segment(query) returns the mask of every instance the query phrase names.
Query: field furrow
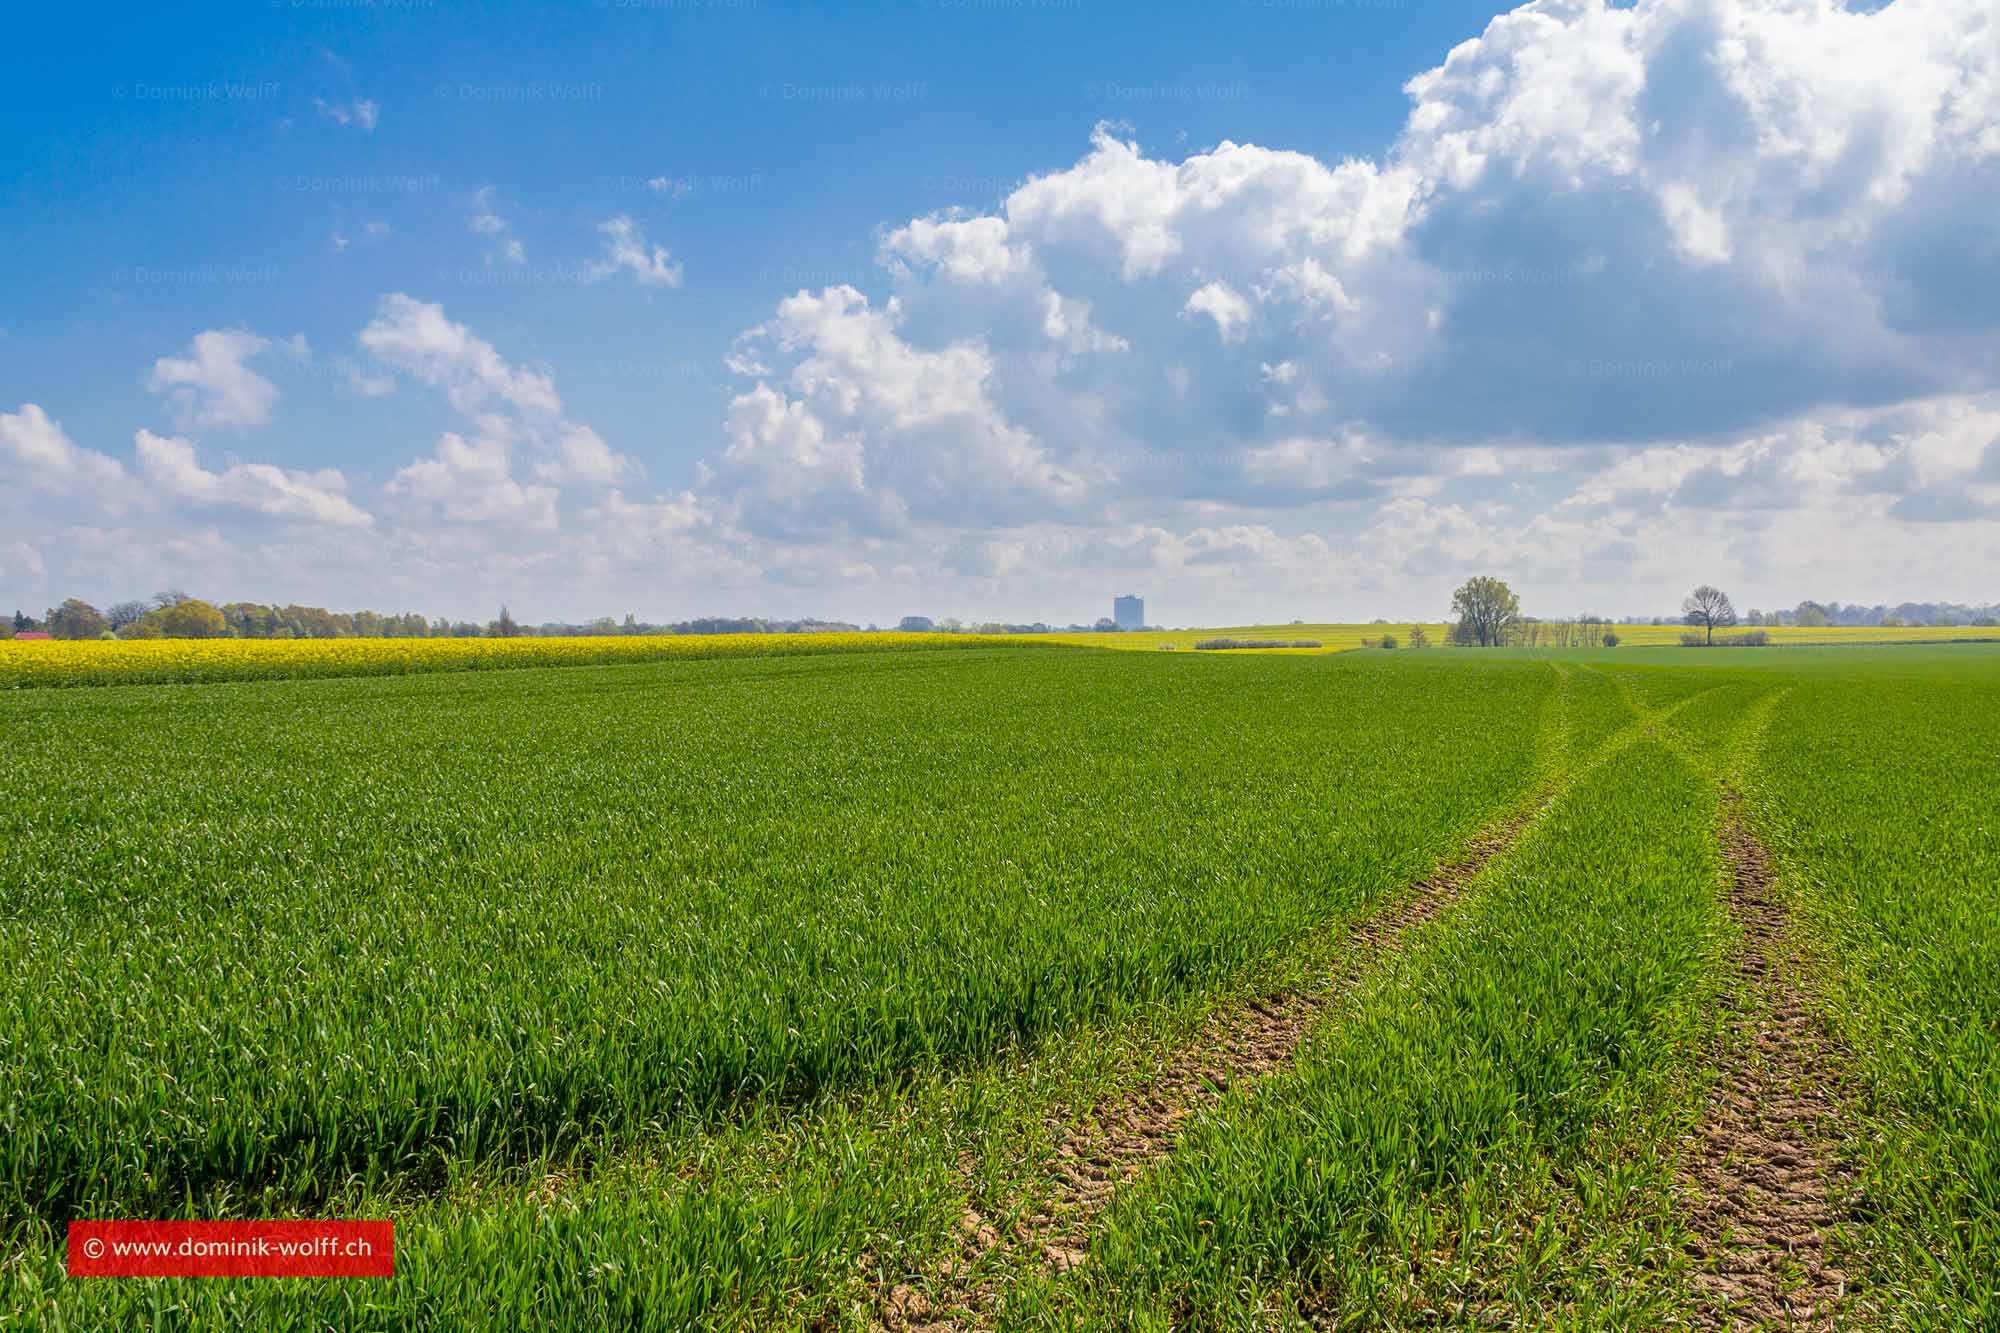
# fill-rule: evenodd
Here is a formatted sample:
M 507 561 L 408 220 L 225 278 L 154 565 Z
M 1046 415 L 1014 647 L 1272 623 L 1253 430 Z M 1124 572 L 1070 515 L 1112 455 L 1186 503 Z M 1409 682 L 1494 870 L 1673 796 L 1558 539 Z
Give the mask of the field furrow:
M 1645 740 L 1625 745 L 1556 803 L 1512 854 L 1489 866 L 1482 890 L 1354 996 L 1290 1069 L 1223 1099 L 1137 1187 L 1115 1198 L 1085 1262 L 1059 1281 L 1014 1292 L 1001 1325 L 1163 1326 L 1166 1313 L 1194 1326 L 1263 1326 L 1311 1317 L 1344 1327 L 1389 1318 L 1428 1320 L 1447 1313 L 1435 1303 L 1472 1268 L 1520 1262 L 1524 1238 L 1502 1222 L 1517 1191 L 1568 1194 L 1570 1241 L 1588 1248 L 1592 1226 L 1605 1227 L 1633 1186 L 1619 1146 L 1658 1140 L 1644 1107 L 1684 1066 L 1710 996 L 1719 925 L 1705 786 L 1666 748 Z M 1535 1320 L 1662 1309 L 1666 1291 L 1633 1284 L 1612 1292 L 1590 1288 L 1588 1263 L 1525 1292 L 1501 1282 L 1460 1298 L 1461 1312 Z
M 1849 1218 L 1857 1181 L 1841 1145 L 1853 1141 L 1855 1129 L 1847 1103 L 1853 1094 L 1847 1059 L 1823 1027 L 1801 984 L 1789 913 L 1776 889 L 1768 855 L 1743 822 L 1738 796 L 1725 795 L 1722 843 L 1731 915 L 1741 934 L 1732 958 L 1726 1039 L 1720 1054 L 1720 1071 L 1681 1183 L 1690 1210 L 1698 1325 L 1711 1329 L 1833 1329 L 1846 1303 L 1848 1279 L 1835 1254 L 1838 1228 Z
M 2000 933 L 2000 685 L 1993 658 L 1964 651 L 1803 674 L 1776 714 L 1745 793 L 1756 832 L 1770 851 L 1793 921 L 1812 943 L 1816 993 L 1824 994 L 1858 1094 L 1859 1131 L 1853 1137 L 1867 1210 L 1852 1226 L 1853 1254 L 1844 1262 L 1857 1288 L 1855 1322 L 1898 1329 L 2000 1328 Z
M 1630 685 L 1602 672 L 1554 663 L 1554 684 L 1542 705 L 1536 749 L 1542 780 L 1532 795 L 1375 913 L 1346 928 L 1324 965 L 1307 968 L 1297 985 L 1215 1008 L 1191 1036 L 1162 1049 L 1143 1072 L 1063 1125 L 1025 1189 L 1011 1194 L 992 1218 L 969 1206 L 958 1219 L 957 1239 L 923 1275 L 877 1288 L 870 1303 L 882 1325 L 892 1328 L 983 1327 L 1007 1285 L 1067 1272 L 1085 1260 L 1096 1220 L 1116 1195 L 1173 1152 L 1183 1126 L 1211 1112 L 1223 1099 L 1291 1066 L 1329 1012 L 1403 948 L 1415 929 L 1438 919 L 1489 864 L 1507 853 L 1525 830 L 1563 793 L 1714 691 L 1708 688 L 1679 687 L 1651 705 L 1634 698 Z
M 1458 854 L 1346 932 L 1334 964 L 1303 987 L 1214 1012 L 1192 1041 L 1174 1049 L 1139 1082 L 1096 1106 L 1058 1138 L 1047 1172 L 1032 1183 L 1032 1203 L 1005 1233 L 972 1209 L 961 1218 L 963 1250 L 948 1257 L 937 1276 L 986 1273 L 980 1284 L 944 1282 L 933 1296 L 899 1284 L 881 1302 L 882 1323 L 889 1328 L 940 1327 L 976 1326 L 990 1319 L 1004 1276 L 1017 1281 L 1025 1269 L 1064 1274 L 1084 1262 L 1094 1223 L 1117 1191 L 1173 1152 L 1183 1125 L 1294 1062 L 1318 1025 L 1342 998 L 1403 947 L 1413 930 L 1438 919 L 1485 867 L 1512 847 L 1519 835 L 1555 798 L 1547 789 L 1522 809 L 1483 831 Z

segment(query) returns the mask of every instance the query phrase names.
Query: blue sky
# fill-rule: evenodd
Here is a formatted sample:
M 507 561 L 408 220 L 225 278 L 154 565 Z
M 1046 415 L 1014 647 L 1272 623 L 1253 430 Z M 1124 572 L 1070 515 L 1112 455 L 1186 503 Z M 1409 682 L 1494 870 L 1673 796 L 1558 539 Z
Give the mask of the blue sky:
M 1806 0 L 1545 0 L 1503 16 L 1480 4 L 1296 0 L 1201 6 L 980 2 L 861 6 L 617 2 L 568 8 L 282 2 L 26 12 L 0 82 L 0 601 L 113 600 L 178 585 L 203 595 L 482 616 L 504 598 L 527 618 L 738 613 L 1094 619 L 1113 590 L 1139 589 L 1164 623 L 1430 615 L 1465 573 L 1502 573 L 1542 611 L 1669 609 L 1693 581 L 1733 583 L 1740 602 L 2000 596 L 2000 405 L 1993 399 L 2000 256 L 1989 208 L 2000 160 L 2000 43 L 1989 8 L 1966 0 L 1903 0 L 1869 13 Z
M 1220 16 L 1241 39 L 1219 47 L 1217 6 L 1119 10 L 1096 4 L 844 6 L 583 4 L 556 15 L 544 6 L 293 5 L 232 6 L 230 22 L 189 42 L 190 7 L 121 7 L 114 22 L 97 12 L 36 7 L 17 51 L 39 53 L 7 83 L 11 132 L 0 146 L 8 323 L 34 335 L 10 347 L 0 396 L 29 399 L 117 349 L 131 364 L 94 374 L 64 418 L 100 437 L 127 434 L 150 405 L 142 372 L 191 329 L 234 324 L 305 331 L 316 346 L 347 343 L 384 289 L 434 299 L 526 360 L 545 358 L 616 427 L 664 435 L 661 419 L 720 428 L 719 381 L 694 374 L 789 291 L 843 281 L 878 289 L 874 229 L 953 205 L 989 210 L 1023 177 L 1074 163 L 1098 119 L 1123 118 L 1155 145 L 1244 138 L 1330 158 L 1379 152 L 1394 136 L 1407 105 L 1399 83 L 1484 22 L 1482 5 L 1222 8 Z M 700 256 L 672 296 L 578 287 L 561 272 L 592 250 L 590 228 L 613 213 L 631 213 L 676 256 Z M 528 271 L 489 273 L 464 224 L 473 194 L 487 186 L 529 255 Z M 318 104 L 378 106 L 373 131 L 339 126 Z M 370 220 L 395 228 L 387 242 L 362 239 Z M 296 461 L 317 456 L 301 419 Z M 359 242 L 336 255 L 336 232 Z

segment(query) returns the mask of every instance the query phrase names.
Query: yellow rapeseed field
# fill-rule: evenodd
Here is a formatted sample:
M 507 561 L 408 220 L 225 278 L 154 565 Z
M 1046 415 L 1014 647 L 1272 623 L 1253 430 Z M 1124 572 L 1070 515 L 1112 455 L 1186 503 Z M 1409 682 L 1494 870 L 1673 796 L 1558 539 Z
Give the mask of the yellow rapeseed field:
M 1017 639 L 961 634 L 815 633 L 553 638 L 371 638 L 291 640 L 175 639 L 64 642 L 0 640 L 0 687 L 209 682 L 227 680 L 394 674 L 428 671 L 603 664 L 752 655 L 791 655 L 978 647 L 1021 642 Z
M 1221 638 L 1320 642 L 1318 649 L 1243 650 L 1265 652 L 1339 652 L 1375 646 L 1385 633 L 1396 638 L 1399 648 L 1408 648 L 1411 621 L 1386 624 L 1292 624 L 1112 633 L 1067 633 L 1032 636 L 1040 641 L 1123 650 L 1191 649 L 1198 641 Z M 1831 627 L 1764 627 L 1772 644 L 1790 646 L 1979 640 L 2000 640 L 2000 627 Z M 1607 627 L 1618 635 L 1621 647 L 1678 645 L 1683 634 L 1694 632 L 1682 625 L 1617 625 Z M 1438 622 L 1420 623 L 1433 646 L 1443 645 L 1450 626 Z M 1718 637 L 1753 632 L 1752 627 L 1740 626 L 1718 633 Z M 1545 637 L 1542 647 L 1552 646 Z
M 1292 624 L 1188 630 L 1030 635 L 921 634 L 894 632 L 434 639 L 380 638 L 284 640 L 176 639 L 65 642 L 0 640 L 0 688 L 165 683 L 390 674 L 433 671 L 603 664 L 753 655 L 793 655 L 1049 644 L 1119 650 L 1192 649 L 1196 642 L 1217 638 L 1319 642 L 1319 648 L 1247 651 L 1340 652 L 1375 646 L 1385 632 L 1409 647 L 1409 624 Z M 1773 645 L 1842 644 L 2000 639 L 2000 627 L 1778 627 L 1767 630 Z M 1623 647 L 1679 644 L 1682 626 L 1614 626 Z M 1434 622 L 1423 626 L 1433 646 L 1444 644 L 1448 626 Z

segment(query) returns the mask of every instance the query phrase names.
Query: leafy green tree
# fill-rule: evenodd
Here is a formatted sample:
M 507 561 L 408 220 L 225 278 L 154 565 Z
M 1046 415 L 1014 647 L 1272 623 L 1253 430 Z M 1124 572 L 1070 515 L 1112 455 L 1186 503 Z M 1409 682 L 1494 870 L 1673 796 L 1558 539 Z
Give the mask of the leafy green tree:
M 1470 579 L 1453 594 L 1452 613 L 1458 624 L 1457 638 L 1462 642 L 1473 643 L 1483 647 L 1503 644 L 1509 631 L 1519 619 L 1519 599 L 1505 582 L 1489 576 L 1477 576 Z
M 69 598 L 46 615 L 51 638 L 69 640 L 96 640 L 110 630 L 109 620 L 97 608 L 77 598 Z
M 148 620 L 155 620 L 163 637 L 173 638 L 203 639 L 226 637 L 229 630 L 221 609 L 203 600 L 190 598 L 157 610 L 149 616 Z

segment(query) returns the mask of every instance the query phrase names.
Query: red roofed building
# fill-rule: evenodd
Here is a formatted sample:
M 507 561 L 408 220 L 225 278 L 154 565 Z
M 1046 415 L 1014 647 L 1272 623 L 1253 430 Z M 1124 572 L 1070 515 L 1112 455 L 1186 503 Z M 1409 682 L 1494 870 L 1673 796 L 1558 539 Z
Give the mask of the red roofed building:
M 21 631 L 14 635 L 15 641 L 41 641 L 50 640 L 51 636 L 47 631 Z

